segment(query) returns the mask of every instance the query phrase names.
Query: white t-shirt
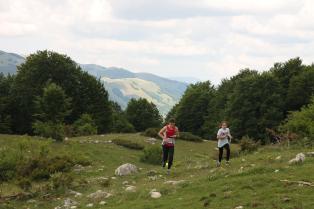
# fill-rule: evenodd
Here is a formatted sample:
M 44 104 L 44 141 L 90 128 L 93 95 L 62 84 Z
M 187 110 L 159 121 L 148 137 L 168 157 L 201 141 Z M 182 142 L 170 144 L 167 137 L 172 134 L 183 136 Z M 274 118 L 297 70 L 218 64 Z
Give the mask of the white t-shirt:
M 224 128 L 226 129 L 220 128 L 218 131 L 217 136 L 224 136 L 224 138 L 223 139 L 219 139 L 218 142 L 218 147 L 220 148 L 224 146 L 224 145 L 229 143 L 228 139 L 228 135 L 230 135 L 230 131 L 229 128 Z

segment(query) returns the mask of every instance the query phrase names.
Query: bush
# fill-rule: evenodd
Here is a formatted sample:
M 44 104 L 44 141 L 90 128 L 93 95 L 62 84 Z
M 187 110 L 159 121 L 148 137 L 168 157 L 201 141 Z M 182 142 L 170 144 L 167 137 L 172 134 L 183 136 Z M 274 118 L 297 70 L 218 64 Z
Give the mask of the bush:
M 112 124 L 111 131 L 115 133 L 133 133 L 135 132 L 135 128 L 134 127 L 127 119 L 124 115 L 125 114 L 119 113 L 114 113 L 113 116 L 113 120 Z
M 178 138 L 179 139 L 187 141 L 197 142 L 201 142 L 204 140 L 200 137 L 192 134 L 193 133 L 187 132 L 180 132 L 180 134 Z
M 78 136 L 94 135 L 97 134 L 97 127 L 95 124 L 95 123 L 92 118 L 89 114 L 82 114 L 80 118 L 73 124 L 73 130 L 75 135 Z
M 162 151 L 161 146 L 154 145 L 156 146 L 151 146 L 144 149 L 143 152 L 142 156 L 140 157 L 140 161 L 146 163 L 150 164 L 157 165 L 161 164 L 162 158 Z
M 40 180 L 45 179 L 45 180 L 49 179 L 51 174 L 58 172 L 66 172 L 70 170 L 74 165 L 75 164 L 73 160 L 66 156 L 47 157 L 45 156 L 37 156 L 30 159 L 20 162 L 17 166 L 16 171 L 19 176 L 28 177 L 29 177 L 34 180 Z
M 149 128 L 145 130 L 142 134 L 144 136 L 156 138 L 160 137 L 158 135 L 160 129 L 158 128 Z
M 115 140 L 111 141 L 117 145 L 125 147 L 131 149 L 139 150 L 143 150 L 144 148 L 144 146 L 138 143 L 130 141 L 131 140 L 121 139 L 113 139 Z
M 38 121 L 33 124 L 34 132 L 35 134 L 46 138 L 50 138 L 54 139 L 58 141 L 63 141 L 65 134 L 64 126 L 62 123 L 44 122 Z
M 59 172 L 52 175 L 51 176 L 52 184 L 52 188 L 55 189 L 65 189 L 70 188 L 73 182 L 73 177 L 71 175 Z
M 303 108 L 299 111 L 291 112 L 284 124 L 281 125 L 280 128 L 282 132 L 287 132 L 287 131 L 295 133 L 300 136 L 303 137 L 308 137 L 313 140 L 314 140 L 314 119 L 313 121 L 314 115 L 314 97 L 313 97 L 310 104 L 307 106 L 301 107 Z
M 248 152 L 246 153 L 252 152 L 257 150 L 259 146 L 259 143 L 254 141 L 254 140 L 250 138 L 247 136 L 246 136 L 242 138 L 239 145 L 240 145 L 241 151 L 242 152 Z
M 32 185 L 30 180 L 26 178 L 22 178 L 18 180 L 17 183 L 18 186 L 25 191 L 29 191 L 31 189 Z

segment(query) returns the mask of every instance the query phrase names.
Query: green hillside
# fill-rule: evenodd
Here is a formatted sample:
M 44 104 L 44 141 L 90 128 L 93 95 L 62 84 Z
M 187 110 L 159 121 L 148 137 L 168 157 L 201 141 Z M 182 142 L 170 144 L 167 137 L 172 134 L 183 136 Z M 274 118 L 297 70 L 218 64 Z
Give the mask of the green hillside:
M 58 156 L 66 156 L 77 164 L 83 164 L 83 167 L 76 165 L 65 173 L 74 179 L 68 189 L 51 189 L 53 178 L 46 180 L 32 180 L 32 186 L 26 193 L 18 185 L 18 179 L 13 179 L 1 182 L 0 199 L 0 208 L 39 208 L 43 209 L 63 207 L 64 201 L 69 198 L 77 203 L 71 208 L 88 208 L 87 204 L 93 204 L 92 208 L 139 209 L 162 208 L 167 209 L 176 208 L 185 209 L 204 208 L 221 209 L 246 208 L 257 208 L 261 209 L 280 208 L 307 209 L 314 208 L 313 196 L 314 186 L 313 166 L 314 158 L 306 157 L 304 163 L 297 165 L 289 165 L 288 161 L 301 152 L 306 153 L 314 150 L 306 148 L 282 145 L 263 146 L 256 152 L 249 154 L 238 154 L 238 145 L 232 145 L 232 151 L 233 158 L 230 166 L 215 167 L 216 142 L 206 141 L 200 143 L 178 140 L 176 147 L 174 167 L 170 176 L 159 166 L 151 165 L 140 162 L 139 159 L 143 151 L 125 148 L 110 142 L 116 139 L 128 140 L 147 147 L 156 146 L 147 141 L 148 137 L 137 134 L 111 134 L 103 135 L 72 138 L 62 143 L 58 143 L 34 137 L 6 135 L 0 135 L 0 154 L 1 176 L 10 163 L 3 163 L 22 156 L 32 159 L 39 155 L 43 158 Z M 139 173 L 128 176 L 120 177 L 114 175 L 115 170 L 120 164 L 131 163 L 139 167 Z M 108 192 L 113 195 L 107 198 L 93 199 L 86 197 L 98 190 Z M 158 199 L 151 198 L 149 192 L 154 189 L 163 195 Z M 136 186 L 136 192 L 125 192 L 126 185 Z M 176 185 L 170 184 L 165 184 L 166 181 L 181 181 Z M 310 184 L 294 183 L 300 181 L 310 182 Z M 100 205 L 100 201 L 105 201 L 104 205 Z

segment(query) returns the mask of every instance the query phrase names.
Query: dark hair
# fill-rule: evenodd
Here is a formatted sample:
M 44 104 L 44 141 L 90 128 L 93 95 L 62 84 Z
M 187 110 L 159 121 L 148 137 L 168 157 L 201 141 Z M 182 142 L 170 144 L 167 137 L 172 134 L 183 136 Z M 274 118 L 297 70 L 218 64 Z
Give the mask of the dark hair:
M 170 118 L 169 121 L 169 123 L 175 123 L 175 119 L 174 118 Z

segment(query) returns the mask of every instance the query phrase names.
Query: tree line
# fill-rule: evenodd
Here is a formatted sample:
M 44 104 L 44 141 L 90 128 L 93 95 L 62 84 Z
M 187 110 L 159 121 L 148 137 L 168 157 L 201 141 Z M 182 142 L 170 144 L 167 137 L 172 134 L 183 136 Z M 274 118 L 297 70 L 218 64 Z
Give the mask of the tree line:
M 0 72 L 0 133 L 40 135 L 61 140 L 66 136 L 85 135 L 114 132 L 118 133 L 135 132 L 140 132 L 152 127 L 160 128 L 164 121 L 155 105 L 143 98 L 131 99 L 125 111 L 118 104 L 109 100 L 107 92 L 100 80 L 83 71 L 69 56 L 46 50 L 37 52 L 27 57 L 25 62 L 19 66 L 16 74 L 4 76 Z M 165 120 L 175 117 L 178 127 L 185 132 L 189 132 L 207 139 L 214 139 L 219 123 L 224 120 L 228 121 L 234 136 L 239 139 L 244 136 L 248 136 L 267 144 L 270 139 L 267 129 L 290 129 L 295 132 L 302 130 L 307 133 L 313 133 L 313 128 L 306 127 L 301 120 L 311 121 L 313 111 L 306 109 L 307 105 L 311 105 L 311 98 L 314 93 L 314 65 L 304 65 L 300 58 L 295 58 L 283 63 L 276 63 L 269 70 L 264 72 L 248 69 L 241 70 L 238 74 L 222 81 L 218 86 L 212 85 L 210 81 L 196 83 L 189 86 L 178 103 L 169 112 Z
M 223 79 L 221 83 L 217 86 L 212 85 L 210 81 L 202 82 L 190 85 L 182 97 L 178 104 L 174 106 L 168 114 L 166 118 L 175 117 L 178 125 L 182 131 L 190 131 L 195 134 L 207 138 L 215 138 L 216 133 L 218 126 L 221 121 L 228 121 L 234 136 L 239 139 L 244 136 L 248 136 L 266 143 L 270 141 L 270 137 L 265 128 L 276 129 L 280 127 L 285 123 L 290 112 L 299 110 L 304 106 L 309 104 L 314 93 L 314 65 L 304 65 L 300 58 L 295 58 L 283 63 L 276 63 L 268 71 L 259 73 L 258 71 L 249 69 L 242 70 L 236 75 L 227 79 Z
M 14 75 L 6 75 L 0 74 L 0 133 L 23 134 L 34 134 L 46 137 L 51 137 L 59 140 L 63 139 L 65 135 L 84 135 L 100 133 L 117 132 L 129 132 L 142 131 L 149 127 L 156 126 L 160 126 L 162 119 L 156 106 L 145 99 L 131 99 L 127 108 L 124 112 L 117 103 L 109 101 L 107 92 L 100 80 L 90 75 L 81 69 L 79 65 L 73 61 L 70 57 L 54 52 L 45 50 L 29 55 L 24 63 L 17 67 L 17 73 Z

